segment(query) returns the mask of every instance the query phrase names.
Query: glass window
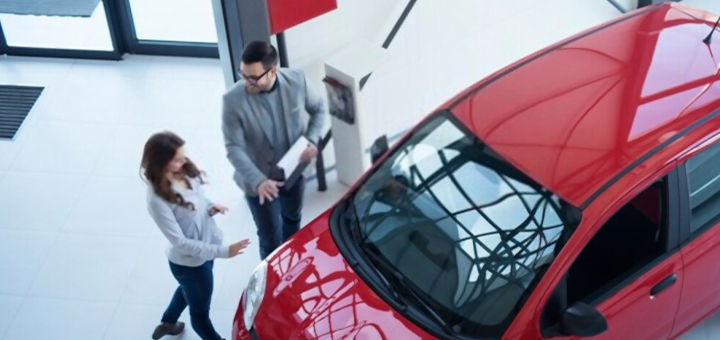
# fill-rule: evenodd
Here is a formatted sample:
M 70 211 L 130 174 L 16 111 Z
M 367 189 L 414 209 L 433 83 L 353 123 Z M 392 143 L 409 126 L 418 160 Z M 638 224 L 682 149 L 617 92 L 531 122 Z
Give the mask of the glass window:
M 388 271 L 389 282 L 399 273 L 405 284 L 395 281 L 398 290 L 409 289 L 426 303 L 447 324 L 465 334 L 499 339 L 560 249 L 579 221 L 568 221 L 568 216 L 580 216 L 568 212 L 575 209 L 523 174 L 446 116 L 438 116 L 416 132 L 412 138 L 381 165 L 351 198 L 357 215 L 359 247 L 380 271 Z
M 693 232 L 710 225 L 715 222 L 720 214 L 720 144 L 715 144 L 704 150 L 686 162 L 686 169 L 689 188 L 691 215 L 691 227 Z
M 211 0 L 129 0 L 136 35 L 139 40 L 186 42 L 213 43 L 218 42 Z
M 80 17 L 40 16 L 30 15 L 0 14 L 0 19 L 8 47 L 17 47 L 59 49 L 105 51 L 110 51 L 114 50 L 107 19 L 105 14 L 104 3 L 100 2 L 90 18 Z

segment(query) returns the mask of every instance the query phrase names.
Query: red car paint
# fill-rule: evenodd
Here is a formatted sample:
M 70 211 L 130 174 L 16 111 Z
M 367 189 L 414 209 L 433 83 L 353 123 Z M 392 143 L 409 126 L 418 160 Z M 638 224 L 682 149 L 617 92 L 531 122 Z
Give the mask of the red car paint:
M 617 210 L 648 185 L 707 146 L 720 132 L 720 116 L 712 114 L 720 108 L 720 34 L 710 46 L 702 44 L 717 16 L 676 5 L 662 4 L 639 10 L 544 49 L 486 78 L 443 105 L 479 138 L 523 172 L 571 204 L 582 208 L 583 220 L 518 313 L 502 339 L 523 340 L 542 340 L 539 320 L 549 296 L 575 258 L 605 221 Z M 432 339 L 436 338 L 395 310 L 358 276 L 339 250 L 328 228 L 331 209 L 301 230 L 269 257 L 266 294 L 252 326 L 259 340 L 290 339 Z M 592 339 L 665 339 L 678 337 L 720 308 L 720 227 L 713 227 L 698 237 L 684 241 L 681 248 L 638 277 L 596 307 L 605 317 L 610 329 Z M 241 303 L 234 321 L 233 340 L 251 340 L 243 322 Z M 677 275 L 677 283 L 654 298 L 646 292 L 670 274 Z M 644 198 L 638 201 L 644 214 L 657 215 L 657 208 L 643 204 Z

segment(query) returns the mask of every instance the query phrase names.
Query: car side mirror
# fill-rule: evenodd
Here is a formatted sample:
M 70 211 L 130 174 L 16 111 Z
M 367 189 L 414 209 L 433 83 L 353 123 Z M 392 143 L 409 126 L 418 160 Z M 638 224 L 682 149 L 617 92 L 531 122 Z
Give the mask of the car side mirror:
M 601 313 L 591 306 L 581 302 L 577 302 L 563 313 L 560 324 L 561 331 L 565 334 L 583 337 L 590 337 L 598 335 L 606 331 L 608 328 L 607 322 L 605 318 Z
M 384 135 L 375 140 L 370 150 L 371 158 L 371 162 L 374 164 L 387 152 L 389 148 L 387 136 Z

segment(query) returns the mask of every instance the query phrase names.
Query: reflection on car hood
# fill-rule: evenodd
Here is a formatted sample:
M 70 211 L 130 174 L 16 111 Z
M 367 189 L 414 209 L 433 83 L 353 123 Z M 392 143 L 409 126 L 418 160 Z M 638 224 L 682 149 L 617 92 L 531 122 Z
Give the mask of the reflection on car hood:
M 339 252 L 328 229 L 328 213 L 304 228 L 268 258 L 268 281 L 265 298 L 255 320 L 256 333 L 260 339 L 365 339 L 369 340 L 422 339 L 435 339 L 404 318 L 376 295 L 357 275 Z

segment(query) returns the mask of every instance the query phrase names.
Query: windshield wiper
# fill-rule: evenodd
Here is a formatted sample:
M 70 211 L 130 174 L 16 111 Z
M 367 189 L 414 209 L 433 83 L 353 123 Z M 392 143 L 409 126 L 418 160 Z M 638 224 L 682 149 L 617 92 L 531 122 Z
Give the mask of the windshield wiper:
M 377 265 L 382 266 L 384 270 L 392 274 L 392 275 L 399 284 L 400 287 L 410 295 L 417 306 L 424 310 L 426 316 L 449 335 L 453 336 L 457 334 L 457 331 L 444 319 L 434 311 L 433 307 L 428 304 L 410 285 L 403 274 L 396 269 L 386 263 L 376 254 L 371 251 L 363 252 L 373 258 L 373 263 Z M 382 274 L 376 271 L 378 276 L 380 276 L 389 286 L 390 284 Z M 403 297 L 404 295 L 399 295 L 397 298 L 404 301 Z M 393 285 L 393 289 L 397 293 Z
M 408 283 L 402 274 L 392 267 L 388 265 L 376 254 L 372 251 L 366 251 L 364 244 L 364 239 L 361 234 L 359 219 L 356 207 L 352 200 L 348 200 L 346 209 L 343 217 L 348 223 L 348 227 L 353 238 L 357 243 L 358 250 L 363 254 L 372 258 L 374 264 L 382 266 L 384 270 L 389 272 L 409 294 L 414 302 L 426 312 L 422 313 L 430 318 L 443 330 L 449 335 L 455 335 L 457 332 L 428 305 L 412 288 L 408 287 Z M 362 267 L 372 270 L 375 277 L 377 277 L 390 297 L 391 297 L 402 313 L 408 308 L 404 298 L 398 291 L 395 285 L 391 284 L 385 275 L 376 267 L 372 263 Z
M 343 217 L 348 224 L 352 236 L 360 247 L 364 241 L 360 229 L 360 222 L 356 207 L 352 199 L 348 199 L 346 202 L 346 209 L 344 212 Z
M 357 249 L 363 254 L 367 254 L 363 248 L 364 241 L 360 233 L 359 219 L 357 214 L 357 210 L 354 203 L 350 200 L 347 201 L 348 206 L 343 218 L 348 222 L 348 227 L 353 238 L 356 242 Z M 373 265 L 367 265 L 362 267 L 372 269 L 374 275 L 380 280 L 384 288 L 393 299 L 395 303 L 401 311 L 406 311 L 407 306 L 400 295 L 392 284 L 388 281 L 386 277 L 380 273 Z
M 393 299 L 398 308 L 401 312 L 405 312 L 407 308 L 407 305 L 402 297 L 398 292 L 396 288 L 388 281 L 386 277 L 373 266 L 369 265 L 364 267 L 372 268 L 375 275 L 382 283 L 385 289 Z

